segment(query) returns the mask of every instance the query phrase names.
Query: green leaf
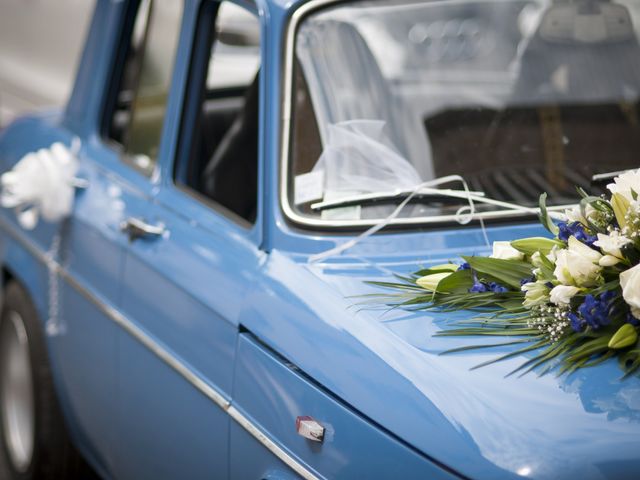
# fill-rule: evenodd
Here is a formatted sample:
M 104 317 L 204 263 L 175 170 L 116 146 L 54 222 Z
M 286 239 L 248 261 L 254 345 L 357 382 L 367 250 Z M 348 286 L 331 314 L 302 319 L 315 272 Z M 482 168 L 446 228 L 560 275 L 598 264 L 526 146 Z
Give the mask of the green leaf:
M 516 260 L 508 260 L 483 257 L 465 257 L 462 258 L 469 263 L 472 269 L 479 273 L 488 275 L 494 278 L 500 282 L 520 291 L 520 283 L 522 279 L 532 276 L 532 266 L 527 262 Z
M 469 288 L 473 285 L 473 278 L 470 270 L 459 270 L 442 279 L 438 285 L 438 292 L 464 293 L 468 293 Z
M 539 204 L 540 212 L 539 217 L 540 221 L 545 228 L 551 233 L 555 236 L 557 236 L 559 229 L 553 222 L 549 216 L 546 205 L 547 192 L 541 194 L 539 198 Z
M 562 241 L 543 237 L 532 237 L 528 238 L 520 239 L 511 242 L 512 247 L 526 255 L 531 255 L 537 251 L 544 255 L 548 255 L 554 246 L 562 247 L 566 246 Z
M 555 279 L 554 271 L 555 267 L 554 263 L 550 260 L 544 255 L 541 255 L 540 258 L 541 264 L 540 268 L 541 274 L 537 277 L 550 281 Z
M 419 271 L 415 272 L 416 276 L 420 277 L 436 273 L 450 272 L 454 272 L 458 270 L 459 266 L 454 264 L 442 264 L 419 270 Z

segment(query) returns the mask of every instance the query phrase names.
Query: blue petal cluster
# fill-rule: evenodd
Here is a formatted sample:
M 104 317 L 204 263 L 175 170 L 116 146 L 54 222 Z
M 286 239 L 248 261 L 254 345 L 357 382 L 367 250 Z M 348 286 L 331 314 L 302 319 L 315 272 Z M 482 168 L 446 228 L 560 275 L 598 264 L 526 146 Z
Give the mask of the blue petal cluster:
M 583 331 L 585 327 L 589 326 L 595 330 L 610 323 L 614 300 L 616 295 L 615 291 L 607 291 L 596 297 L 590 294 L 586 295 L 584 301 L 578 308 L 578 315 L 572 312 L 568 314 L 571 326 L 575 332 L 579 332 Z
M 498 283 L 494 282 L 487 284 L 478 280 L 474 277 L 474 284 L 469 290 L 470 293 L 482 293 L 487 292 L 500 293 L 504 293 L 508 292 L 508 288 L 507 288 L 502 285 Z
M 468 291 L 471 293 L 483 293 L 485 292 L 502 293 L 508 292 L 508 288 L 507 288 L 500 284 L 495 282 L 491 282 L 488 284 L 478 280 L 475 272 L 473 272 L 473 283 L 472 287 Z M 468 262 L 464 262 L 459 266 L 458 271 L 463 270 L 471 270 L 471 266 Z
M 586 326 L 586 322 L 582 319 L 575 313 L 573 312 L 569 312 L 568 314 L 568 318 L 570 322 L 571 327 L 575 332 L 579 332 L 583 331 L 584 327 Z
M 492 292 L 497 293 L 506 293 L 509 289 L 504 286 L 495 282 L 491 282 L 489 285 L 489 288 Z
M 536 278 L 533 276 L 525 278 L 524 278 L 520 280 L 520 285 L 522 286 L 527 283 L 535 282 Z
M 472 286 L 469 290 L 470 293 L 482 293 L 487 292 L 488 288 L 487 285 L 482 282 L 481 282 L 474 278 L 474 282 Z
M 574 236 L 579 241 L 591 247 L 593 247 L 594 242 L 597 241 L 597 236 L 588 233 L 580 222 L 574 222 L 570 223 L 564 222 L 559 222 L 558 225 L 559 230 L 558 237 L 561 240 L 567 242 L 570 236 Z

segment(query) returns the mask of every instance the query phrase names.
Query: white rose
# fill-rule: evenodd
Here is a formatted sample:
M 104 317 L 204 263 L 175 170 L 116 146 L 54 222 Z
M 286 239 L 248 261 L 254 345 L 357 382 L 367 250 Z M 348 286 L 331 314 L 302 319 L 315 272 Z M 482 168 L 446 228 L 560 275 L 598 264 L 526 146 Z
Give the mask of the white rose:
M 598 233 L 597 236 L 598 240 L 593 244 L 598 247 L 606 254 L 622 259 L 623 257 L 621 250 L 622 247 L 632 242 L 630 239 L 621 234 L 617 231 L 613 231 L 608 235 Z
M 556 267 L 554 270 L 554 274 L 559 281 L 565 285 L 582 286 L 586 287 L 595 285 L 601 269 L 598 263 L 602 256 L 600 253 L 583 244 L 571 235 L 568 242 L 569 244 L 569 249 L 564 249 L 556 251 Z
M 635 317 L 640 319 L 640 264 L 630 269 L 625 271 L 620 274 L 620 282 L 622 289 L 624 301 L 631 307 L 632 315 Z
M 580 288 L 574 286 L 558 285 L 553 288 L 550 293 L 550 301 L 556 305 L 565 304 L 569 304 L 571 298 L 577 294 L 580 290 Z
M 493 244 L 493 252 L 490 258 L 502 259 L 507 260 L 521 260 L 524 258 L 524 254 L 512 247 L 510 242 L 506 241 L 495 241 Z
M 625 172 L 614 179 L 614 183 L 607 185 L 607 188 L 613 193 L 618 193 L 624 196 L 627 200 L 632 201 L 633 199 L 631 192 L 632 188 L 636 193 L 640 194 L 640 170 Z

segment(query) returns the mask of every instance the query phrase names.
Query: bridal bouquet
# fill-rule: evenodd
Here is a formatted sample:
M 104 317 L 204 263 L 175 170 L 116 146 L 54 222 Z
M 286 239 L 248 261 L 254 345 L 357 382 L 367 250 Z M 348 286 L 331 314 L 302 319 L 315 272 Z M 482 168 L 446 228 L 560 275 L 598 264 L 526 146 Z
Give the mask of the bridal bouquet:
M 473 318 L 456 323 L 452 328 L 439 332 L 438 336 L 505 336 L 511 339 L 497 344 L 468 345 L 448 352 L 500 345 L 520 345 L 517 349 L 488 363 L 534 350 L 536 354 L 516 370 L 525 373 L 537 368 L 542 375 L 557 366 L 559 374 L 599 363 L 616 356 L 626 376 L 636 372 L 640 365 L 640 242 L 640 170 L 621 174 L 607 187 L 611 194 L 609 198 L 589 196 L 579 188 L 582 199 L 579 206 L 565 212 L 564 221 L 554 223 L 545 208 L 546 193 L 540 197 L 540 221 L 553 234 L 553 238 L 534 237 L 505 242 L 494 242 L 492 255 L 488 257 L 462 257 L 463 263 L 450 263 L 421 270 L 408 277 L 401 277 L 398 283 L 376 282 L 371 283 L 399 291 L 389 303 L 396 306 L 447 311 L 470 310 L 475 312 Z

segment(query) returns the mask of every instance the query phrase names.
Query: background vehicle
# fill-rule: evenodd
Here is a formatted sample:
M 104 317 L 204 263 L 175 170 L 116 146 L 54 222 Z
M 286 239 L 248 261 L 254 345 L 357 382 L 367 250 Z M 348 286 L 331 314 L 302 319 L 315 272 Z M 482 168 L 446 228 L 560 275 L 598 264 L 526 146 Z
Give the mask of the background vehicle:
M 0 390 L 3 450 L 16 478 L 32 478 L 46 468 L 67 469 L 74 455 L 52 457 L 54 446 L 43 432 L 43 418 L 65 419 L 55 436 L 68 440 L 103 478 L 219 478 L 242 479 L 337 478 L 635 478 L 640 470 L 639 379 L 618 380 L 618 367 L 610 362 L 563 377 L 503 377 L 524 359 L 523 355 L 478 371 L 469 368 L 494 357 L 496 350 L 441 357 L 441 352 L 462 343 L 432 335 L 445 323 L 471 314 L 353 308 L 361 295 L 381 292 L 364 280 L 389 280 L 421 263 L 434 266 L 462 254 L 484 254 L 491 241 L 544 234 L 534 215 L 491 208 L 480 209 L 487 228 L 454 222 L 460 198 L 422 196 L 386 232 L 363 239 L 342 255 L 309 261 L 383 220 L 402 197 L 317 208 L 313 204 L 376 192 L 367 181 L 380 180 L 391 190 L 442 175 L 449 168 L 476 181 L 488 172 L 499 188 L 470 183 L 488 195 L 512 201 L 539 175 L 543 186 L 566 180 L 562 159 L 571 164 L 600 124 L 592 119 L 605 110 L 615 120 L 599 151 L 608 154 L 617 143 L 615 165 L 634 166 L 638 123 L 635 69 L 604 83 L 603 94 L 590 96 L 555 67 L 536 78 L 533 99 L 513 94 L 531 72 L 521 66 L 536 38 L 550 49 L 585 53 L 588 63 L 603 44 L 617 64 L 637 66 L 611 54 L 623 45 L 635 51 L 640 23 L 630 2 L 446 1 L 309 2 L 172 0 L 98 1 L 73 92 L 64 112 L 21 118 L 0 135 L 0 161 L 5 171 L 26 154 L 59 143 L 77 145 L 81 183 L 69 219 L 24 230 L 11 210 L 0 211 L 0 256 L 5 297 L 0 336 Z M 570 27 L 560 37 L 542 28 L 560 12 Z M 572 28 L 587 16 L 588 25 L 614 26 L 583 37 Z M 557 209 L 577 196 L 559 187 L 551 200 Z M 594 156 L 584 163 L 583 183 L 602 168 Z M 517 170 L 524 162 L 532 168 L 519 177 L 500 178 L 501 168 Z M 227 18 L 245 19 L 239 31 L 225 26 L 226 10 L 239 12 Z M 37 365 L 49 366 L 52 382 L 41 383 Z M 43 393 L 59 399 L 59 409 L 38 402 Z M 579 107 L 567 125 L 557 110 Z M 534 149 L 523 149 L 522 134 L 537 137 Z M 487 50 L 475 51 L 476 34 L 487 38 Z M 493 144 L 505 148 L 497 162 L 489 155 Z M 337 184 L 320 182 L 317 165 Z M 488 90 L 499 99 L 486 108 Z M 472 77 L 488 65 L 492 75 Z M 31 384 L 36 385 L 31 409 L 28 401 Z M 381 45 L 393 46 L 398 55 L 390 55 Z M 345 131 L 358 141 L 341 141 Z M 347 163 L 365 157 L 363 166 Z M 440 41 L 427 42 L 434 30 Z M 598 86 L 603 77 L 588 77 Z

